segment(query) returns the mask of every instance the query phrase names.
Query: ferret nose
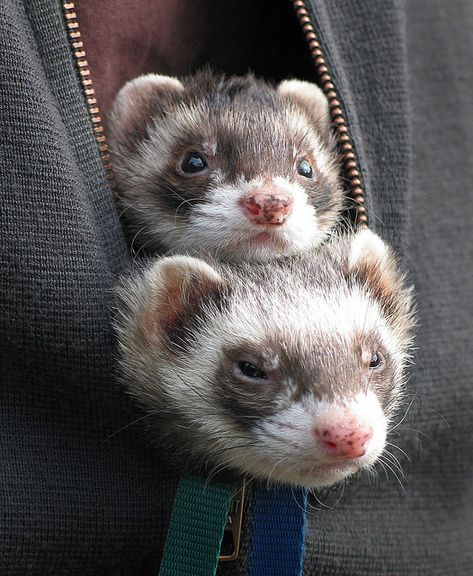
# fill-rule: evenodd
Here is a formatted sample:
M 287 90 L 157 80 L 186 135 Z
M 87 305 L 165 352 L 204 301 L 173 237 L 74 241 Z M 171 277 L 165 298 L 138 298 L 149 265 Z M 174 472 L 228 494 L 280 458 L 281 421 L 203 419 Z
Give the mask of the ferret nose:
M 253 223 L 264 225 L 282 225 L 290 214 L 293 206 L 293 198 L 289 194 L 277 191 L 249 191 L 242 197 L 241 202 L 246 214 Z
M 373 437 L 373 429 L 369 426 L 360 426 L 353 428 L 337 425 L 333 426 L 324 426 L 315 429 L 315 434 L 321 444 L 329 455 L 347 459 L 361 457 L 366 453 L 366 443 Z

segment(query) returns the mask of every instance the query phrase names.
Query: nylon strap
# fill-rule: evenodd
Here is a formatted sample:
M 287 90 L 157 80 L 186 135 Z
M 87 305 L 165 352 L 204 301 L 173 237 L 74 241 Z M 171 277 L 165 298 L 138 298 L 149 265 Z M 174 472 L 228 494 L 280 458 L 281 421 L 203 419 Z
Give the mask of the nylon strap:
M 268 489 L 260 485 L 254 489 L 252 502 L 253 516 L 251 535 L 250 562 L 248 576 L 300 576 L 302 572 L 302 567 L 304 551 L 304 539 L 306 524 L 307 502 L 307 490 L 279 487 Z
M 159 576 L 213 576 L 216 572 L 224 530 L 235 489 L 232 484 L 225 484 L 188 475 L 183 475 L 178 486 L 173 506 L 170 523 L 163 554 Z

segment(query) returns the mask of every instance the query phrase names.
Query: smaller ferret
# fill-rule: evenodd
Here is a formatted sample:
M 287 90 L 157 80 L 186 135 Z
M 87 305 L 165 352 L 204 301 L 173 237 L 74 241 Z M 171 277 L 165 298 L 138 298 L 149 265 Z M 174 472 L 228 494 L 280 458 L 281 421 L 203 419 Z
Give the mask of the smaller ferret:
M 109 139 L 113 162 L 119 212 L 132 247 L 149 253 L 164 252 L 207 252 L 223 260 L 268 260 L 309 250 L 322 243 L 339 219 L 343 204 L 338 157 L 332 132 L 328 103 L 321 89 L 314 84 L 296 80 L 286 80 L 275 86 L 250 74 L 242 77 L 227 77 L 213 73 L 208 69 L 181 80 L 171 77 L 149 74 L 129 82 L 119 91 L 112 108 L 109 123 Z
M 409 355 L 414 319 L 411 288 L 407 287 L 391 250 L 372 232 L 364 230 L 350 236 L 334 238 L 313 252 L 267 263 L 227 264 L 185 256 L 163 257 L 136 276 L 124 280 L 119 289 L 118 316 L 116 322 L 123 380 L 130 394 L 149 412 L 152 427 L 167 437 L 176 451 L 198 467 L 203 463 L 217 469 L 224 468 L 253 477 L 307 487 L 327 486 L 360 470 L 372 467 L 385 448 L 387 433 L 403 397 L 405 368 Z

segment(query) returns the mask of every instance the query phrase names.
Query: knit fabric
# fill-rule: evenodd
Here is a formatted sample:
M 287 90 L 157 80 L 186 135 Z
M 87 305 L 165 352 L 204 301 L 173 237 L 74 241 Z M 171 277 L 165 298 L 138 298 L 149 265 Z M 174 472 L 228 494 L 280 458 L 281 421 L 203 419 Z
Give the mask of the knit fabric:
M 3 0 L 0 4 L 0 268 L 0 338 L 1 348 L 0 373 L 0 574 L 7 576 L 131 575 L 156 573 L 177 478 L 169 478 L 163 454 L 143 440 L 146 435 L 134 421 L 141 416 L 115 382 L 114 342 L 110 322 L 114 284 L 129 257 L 106 181 L 68 44 L 60 5 L 47 0 L 22 2 Z
M 60 4 L 46 0 L 1 0 L 0 5 L 0 307 L 0 430 L 0 575 L 152 576 L 158 569 L 178 476 L 162 446 L 151 444 L 140 414 L 115 380 L 114 338 L 110 326 L 116 277 L 128 264 L 129 256 L 103 172 L 68 43 Z M 366 476 L 317 494 L 311 501 L 304 568 L 305 576 L 397 575 L 402 576 L 463 576 L 473 573 L 473 436 L 470 429 L 473 404 L 471 337 L 473 327 L 471 270 L 473 237 L 471 192 L 473 145 L 473 68 L 473 5 L 469 0 L 398 3 L 384 0 L 316 0 L 313 7 L 359 154 L 372 226 L 400 250 L 416 287 L 419 310 L 418 350 L 407 393 L 413 407 L 389 439 L 410 455 L 411 465 L 394 445 L 387 446 L 402 462 L 407 478 L 402 489 L 388 466 L 375 482 Z M 237 576 L 245 572 L 248 542 L 245 532 L 240 561 L 220 566 L 219 574 Z M 271 48 L 271 32 L 262 21 L 260 29 Z

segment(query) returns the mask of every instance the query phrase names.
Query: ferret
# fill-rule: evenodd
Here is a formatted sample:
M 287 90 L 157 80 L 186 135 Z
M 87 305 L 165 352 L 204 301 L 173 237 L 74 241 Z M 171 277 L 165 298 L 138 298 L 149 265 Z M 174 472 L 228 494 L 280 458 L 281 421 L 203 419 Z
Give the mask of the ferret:
M 151 253 L 185 253 L 206 251 L 223 260 L 240 260 L 264 261 L 309 250 L 322 243 L 338 221 L 344 203 L 336 145 L 332 133 L 328 102 L 321 89 L 314 84 L 296 80 L 286 80 L 275 86 L 250 74 L 242 77 L 224 77 L 207 69 L 182 80 L 155 74 L 145 75 L 127 83 L 119 92 L 112 107 L 109 122 L 109 139 L 113 162 L 119 211 L 133 250 Z
M 312 488 L 333 484 L 359 471 L 372 467 L 385 448 L 387 433 L 403 397 L 405 368 L 409 358 L 414 321 L 413 298 L 391 250 L 374 233 L 366 230 L 334 238 L 314 251 L 268 263 L 223 263 L 210 258 L 202 259 L 189 256 L 172 256 L 159 259 L 140 273 L 123 281 L 118 291 L 118 314 L 116 322 L 121 369 L 127 390 L 148 412 L 153 426 L 168 438 L 175 450 L 191 462 L 267 480 Z

